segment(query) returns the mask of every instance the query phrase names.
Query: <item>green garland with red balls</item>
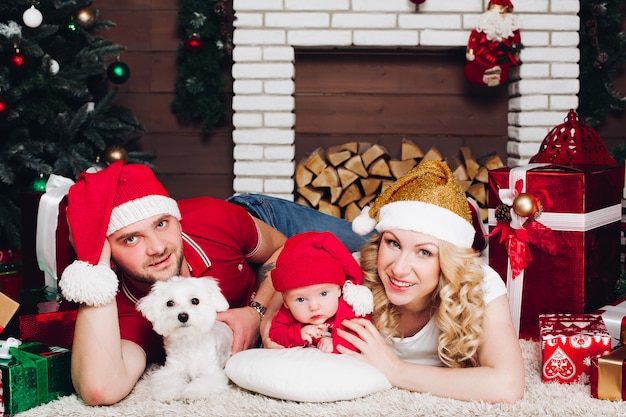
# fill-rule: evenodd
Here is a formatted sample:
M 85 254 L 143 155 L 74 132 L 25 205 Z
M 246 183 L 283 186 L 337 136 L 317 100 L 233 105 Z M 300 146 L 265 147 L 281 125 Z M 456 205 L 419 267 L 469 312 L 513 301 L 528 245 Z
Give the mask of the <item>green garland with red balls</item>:
M 234 14 L 231 0 L 183 0 L 177 14 L 178 31 L 181 41 L 177 56 L 178 75 L 175 85 L 175 97 L 170 108 L 181 125 L 199 125 L 204 133 L 208 133 L 215 127 L 222 124 L 226 111 L 224 71 L 230 69 L 230 58 L 233 46 L 232 39 L 232 23 Z

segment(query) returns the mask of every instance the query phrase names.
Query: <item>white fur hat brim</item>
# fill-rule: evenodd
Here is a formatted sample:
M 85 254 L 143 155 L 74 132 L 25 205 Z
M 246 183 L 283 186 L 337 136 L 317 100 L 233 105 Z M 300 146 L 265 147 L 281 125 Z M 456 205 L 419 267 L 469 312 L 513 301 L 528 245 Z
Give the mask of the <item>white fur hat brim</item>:
M 385 204 L 379 211 L 379 221 L 374 228 L 381 233 L 385 231 L 394 229 L 415 231 L 429 235 L 441 240 L 446 241 L 461 247 L 471 248 L 474 240 L 475 230 L 469 222 L 451 211 L 433 204 L 416 201 L 399 201 Z

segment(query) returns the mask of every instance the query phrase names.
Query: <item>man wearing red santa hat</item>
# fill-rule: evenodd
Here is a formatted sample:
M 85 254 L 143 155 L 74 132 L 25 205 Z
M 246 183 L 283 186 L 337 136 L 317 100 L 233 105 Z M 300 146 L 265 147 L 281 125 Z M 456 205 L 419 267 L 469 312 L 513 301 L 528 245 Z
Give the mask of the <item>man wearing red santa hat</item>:
M 510 67 L 520 65 L 519 54 L 522 47 L 518 19 L 513 14 L 514 7 L 510 0 L 490 0 L 487 9 L 483 14 L 477 26 L 472 30 L 467 44 L 465 74 L 468 80 L 475 84 L 486 86 L 498 86 L 505 82 L 508 78 Z

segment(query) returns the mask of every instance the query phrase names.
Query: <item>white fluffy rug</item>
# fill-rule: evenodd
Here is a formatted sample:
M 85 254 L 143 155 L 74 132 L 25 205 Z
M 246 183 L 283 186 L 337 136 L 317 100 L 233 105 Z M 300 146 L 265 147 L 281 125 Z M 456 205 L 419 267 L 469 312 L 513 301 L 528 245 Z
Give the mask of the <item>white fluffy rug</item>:
M 277 400 L 248 392 L 233 386 L 223 394 L 203 401 L 162 403 L 151 400 L 146 381 L 140 381 L 133 392 L 124 400 L 115 405 L 106 407 L 91 407 L 84 405 L 76 395 L 68 396 L 19 414 L 18 417 L 85 416 L 93 417 L 106 416 L 116 417 L 161 416 L 297 416 L 301 417 L 356 416 L 380 417 L 411 416 L 533 416 L 560 416 L 564 417 L 587 416 L 626 416 L 626 402 L 613 402 L 591 398 L 589 385 L 543 384 L 540 378 L 540 354 L 538 342 L 521 340 L 521 344 L 525 360 L 526 380 L 526 392 L 524 398 L 516 404 L 489 404 L 478 402 L 464 402 L 401 390 L 395 388 L 354 400 L 329 403 L 300 403 Z

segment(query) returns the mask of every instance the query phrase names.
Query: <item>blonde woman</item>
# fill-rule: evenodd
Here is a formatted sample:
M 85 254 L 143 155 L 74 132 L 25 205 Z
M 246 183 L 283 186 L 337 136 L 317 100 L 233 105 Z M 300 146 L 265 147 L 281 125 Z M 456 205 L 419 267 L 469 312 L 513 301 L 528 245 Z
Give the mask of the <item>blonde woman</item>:
M 404 389 L 463 400 L 476 400 L 490 402 L 514 402 L 522 398 L 524 393 L 524 368 L 519 342 L 513 327 L 504 282 L 497 273 L 483 262 L 471 247 L 475 232 L 466 198 L 462 190 L 457 186 L 447 165 L 439 161 L 430 161 L 421 164 L 382 193 L 375 202 L 353 221 L 353 229 L 360 234 L 366 234 L 374 229 L 378 232 L 361 251 L 361 265 L 364 272 L 364 284 L 373 291 L 375 307 L 372 317 L 375 325 L 366 320 L 354 319 L 343 322 L 346 328 L 355 332 L 358 336 L 345 332 L 339 333 L 357 348 L 359 353 L 339 348 L 340 352 L 357 357 L 376 367 L 386 375 L 392 385 Z

